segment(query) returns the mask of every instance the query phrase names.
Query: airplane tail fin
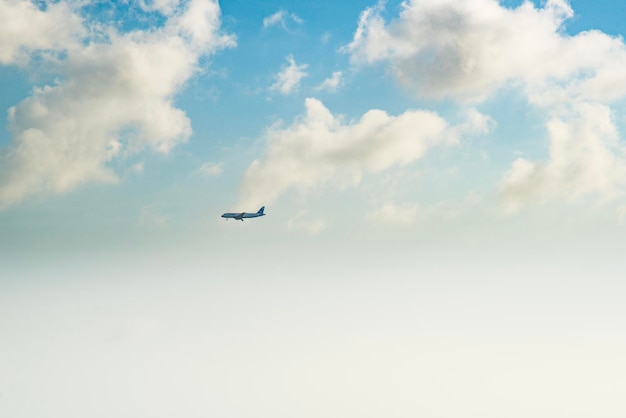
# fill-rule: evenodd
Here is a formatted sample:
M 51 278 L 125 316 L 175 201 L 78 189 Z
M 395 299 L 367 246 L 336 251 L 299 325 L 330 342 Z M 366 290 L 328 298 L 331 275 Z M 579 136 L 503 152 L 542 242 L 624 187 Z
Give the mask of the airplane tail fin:
M 258 211 L 257 213 L 259 214 L 263 214 L 264 212 L 265 206 L 262 206 Z

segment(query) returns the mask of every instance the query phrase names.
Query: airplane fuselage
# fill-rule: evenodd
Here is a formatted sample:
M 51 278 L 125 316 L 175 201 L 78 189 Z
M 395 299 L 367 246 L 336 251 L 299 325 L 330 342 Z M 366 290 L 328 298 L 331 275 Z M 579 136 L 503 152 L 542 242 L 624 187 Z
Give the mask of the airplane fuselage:
M 230 219 L 230 218 L 243 221 L 244 219 L 253 218 L 264 216 L 265 216 L 264 211 L 265 207 L 263 206 L 264 207 L 260 208 L 258 212 L 254 213 L 243 212 L 239 213 L 225 213 L 221 215 L 221 217 L 226 219 Z

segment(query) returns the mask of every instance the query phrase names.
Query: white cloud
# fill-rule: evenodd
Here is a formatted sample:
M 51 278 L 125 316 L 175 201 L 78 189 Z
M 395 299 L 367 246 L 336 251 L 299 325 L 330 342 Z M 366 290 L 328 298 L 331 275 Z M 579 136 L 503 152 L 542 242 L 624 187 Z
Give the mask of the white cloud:
M 219 34 L 220 12 L 216 2 L 207 0 L 192 0 L 160 29 L 117 34 L 111 29 L 108 41 L 87 43 L 68 50 L 64 66 L 64 80 L 56 84 L 37 89 L 32 96 L 10 109 L 9 122 L 13 142 L 3 156 L 0 171 L 0 208 L 17 203 L 30 194 L 41 192 L 67 192 L 81 184 L 92 182 L 116 182 L 118 176 L 106 166 L 108 162 L 125 152 L 135 152 L 146 147 L 165 154 L 177 144 L 186 141 L 191 134 L 190 122 L 184 112 L 173 105 L 173 97 L 196 71 L 199 57 L 235 43 L 233 38 Z
M 157 11 L 161 13 L 166 16 L 170 16 L 178 7 L 180 3 L 180 0 L 139 0 L 139 5 L 143 10 L 148 11 Z
M 286 58 L 289 62 L 289 66 L 284 66 L 282 70 L 276 75 L 276 82 L 270 87 L 270 91 L 277 91 L 283 94 L 288 94 L 296 90 L 299 85 L 300 81 L 309 75 L 304 70 L 309 67 L 307 64 L 297 65 L 293 57 L 291 55 Z
M 275 25 L 280 25 L 283 29 L 288 30 L 287 23 L 288 20 L 300 25 L 303 23 L 303 20 L 295 14 L 286 12 L 286 10 L 282 9 L 267 17 L 263 21 L 263 28 L 268 28 Z
M 71 9 L 65 2 L 47 4 L 46 11 L 40 10 L 30 1 L 18 0 L 2 0 L 0 4 L 0 64 L 26 64 L 29 60 L 29 55 L 32 51 L 47 50 L 62 51 L 76 46 L 85 31 L 82 25 L 82 19 L 76 14 Z
M 501 181 L 500 188 L 504 199 L 505 211 L 515 211 L 525 202 L 530 200 L 543 201 L 559 198 L 574 200 L 586 196 L 597 196 L 603 199 L 613 199 L 623 195 L 626 188 L 626 149 L 619 143 L 617 130 L 612 120 L 610 109 L 606 106 L 598 104 L 581 104 L 577 112 L 567 119 L 555 118 L 548 123 L 550 141 L 549 160 L 537 163 L 521 158 L 517 159 Z
M 337 71 L 333 72 L 332 76 L 324 80 L 320 85 L 315 88 L 318 90 L 325 90 L 334 91 L 338 88 L 342 81 L 342 71 Z
M 171 18 L 171 23 L 167 26 L 165 31 L 169 36 L 176 37 L 180 37 L 185 41 L 187 48 L 192 50 L 197 54 L 203 54 L 215 52 L 217 49 L 236 46 L 235 37 L 231 35 L 225 35 L 220 31 L 221 19 L 221 11 L 217 0 L 192 0 L 186 4 L 188 8 L 182 13 L 177 14 Z
M 540 82 L 549 77 L 569 77 L 580 68 L 585 59 L 571 54 L 576 50 L 574 41 L 563 36 L 559 31 L 563 21 L 572 15 L 572 11 L 564 1 L 549 0 L 543 9 L 537 9 L 528 1 L 516 9 L 506 9 L 494 0 L 440 1 L 412 0 L 405 3 L 398 19 L 387 24 L 380 15 L 380 6 L 363 11 L 352 42 L 346 48 L 355 64 L 387 63 L 398 80 L 420 96 L 439 98 L 449 96 L 455 99 L 481 100 L 489 96 L 494 90 L 510 81 L 518 79 L 531 83 Z
M 309 98 L 305 100 L 306 114 L 299 118 L 290 126 L 284 129 L 277 127 L 270 128 L 266 135 L 267 146 L 264 157 L 253 162 L 245 173 L 242 185 L 240 207 L 246 207 L 270 202 L 290 189 L 306 190 L 328 185 L 343 187 L 359 184 L 363 172 L 380 172 L 394 166 L 407 165 L 419 159 L 431 148 L 437 145 L 457 143 L 459 135 L 472 133 L 476 128 L 474 123 L 451 128 L 443 119 L 433 112 L 414 110 L 409 110 L 398 116 L 391 116 L 381 110 L 369 110 L 358 120 L 345 123 L 341 117 L 333 115 L 318 99 Z
M 355 65 L 382 63 L 388 67 L 399 82 L 420 97 L 440 99 L 449 97 L 461 103 L 480 102 L 491 97 L 503 86 L 517 86 L 526 94 L 530 103 L 542 109 L 550 122 L 546 126 L 550 139 L 549 161 L 537 163 L 522 159 L 517 160 L 501 181 L 500 188 L 509 208 L 521 206 L 527 200 L 552 198 L 573 199 L 595 193 L 606 199 L 621 195 L 625 186 L 622 173 L 623 149 L 617 143 L 618 134 L 610 116 L 610 105 L 626 96 L 626 46 L 621 38 L 610 36 L 598 31 L 589 31 L 570 36 L 563 33 L 563 23 L 573 16 L 573 10 L 566 0 L 548 0 L 543 8 L 536 8 L 530 1 L 514 9 L 505 8 L 494 0 L 441 1 L 410 0 L 405 2 L 397 19 L 387 22 L 381 17 L 382 3 L 363 12 L 352 42 L 344 48 Z
M 198 173 L 207 177 L 213 177 L 221 175 L 223 171 L 223 163 L 218 163 L 208 162 L 203 164 L 197 169 L 197 173 Z

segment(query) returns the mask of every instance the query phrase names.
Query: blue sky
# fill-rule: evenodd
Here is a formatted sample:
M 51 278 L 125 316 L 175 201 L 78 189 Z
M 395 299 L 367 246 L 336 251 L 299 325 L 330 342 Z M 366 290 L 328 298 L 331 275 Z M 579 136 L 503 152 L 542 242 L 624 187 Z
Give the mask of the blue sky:
M 626 314 L 618 296 L 624 294 L 622 253 L 626 218 L 626 82 L 625 5 L 620 1 L 370 0 L 347 1 L 75 0 L 48 1 L 0 0 L 0 307 L 0 335 L 9 336 L 0 352 L 0 415 L 16 417 L 63 417 L 200 416 L 364 416 L 527 417 L 624 416 L 626 334 L 621 330 Z M 227 211 L 255 211 L 265 204 L 267 216 L 245 222 L 225 221 L 219 215 Z
M 533 210 L 553 211 L 550 205 L 593 207 L 599 213 L 615 212 L 615 224 L 619 224 L 621 185 L 619 170 L 580 167 L 581 176 L 599 178 L 585 186 L 564 186 L 557 168 L 549 168 L 550 136 L 546 125 L 558 114 L 557 104 L 539 104 L 539 91 L 569 85 L 569 96 L 589 84 L 602 90 L 619 81 L 619 63 L 623 52 L 620 34 L 619 5 L 611 2 L 536 3 L 507 2 L 478 6 L 511 20 L 510 26 L 527 19 L 528 42 L 542 42 L 540 36 L 550 37 L 563 61 L 540 66 L 541 47 L 529 46 L 522 64 L 505 68 L 488 60 L 461 79 L 444 54 L 455 54 L 472 65 L 485 52 L 498 54 L 499 49 L 526 47 L 524 37 L 511 30 L 499 44 L 487 45 L 491 32 L 502 29 L 493 21 L 457 52 L 438 44 L 437 28 L 419 36 L 433 36 L 406 57 L 394 46 L 414 42 L 400 32 L 420 18 L 407 13 L 401 18 L 399 1 L 378 5 L 355 1 L 335 5 L 270 2 L 254 5 L 225 2 L 212 12 L 218 22 L 200 47 L 188 44 L 191 60 L 181 74 L 156 74 L 154 80 L 142 80 L 139 67 L 129 88 L 158 90 L 159 76 L 172 76 L 158 98 L 174 118 L 184 124 L 154 140 L 137 126 L 160 118 L 142 108 L 125 120 L 98 123 L 97 130 L 110 130 L 86 169 L 77 154 L 63 167 L 43 167 L 37 159 L 46 153 L 35 147 L 21 162 L 9 153 L 21 143 L 20 134 L 31 128 L 24 120 L 13 131 L 8 117 L 1 137 L 4 145 L 3 200 L 3 246 L 9 248 L 26 236 L 55 235 L 55 241 L 77 234 L 97 244 L 103 228 L 114 234 L 135 234 L 155 223 L 164 231 L 205 228 L 203 233 L 214 234 L 222 210 L 251 210 L 265 203 L 274 214 L 273 227 L 283 228 L 297 216 L 302 227 L 311 232 L 331 232 L 347 222 L 359 227 L 371 228 L 373 219 L 412 228 L 425 222 L 419 213 L 441 212 L 441 207 L 456 215 L 469 212 L 466 202 L 471 200 L 486 219 L 499 220 L 503 211 L 511 222 Z M 113 57 L 126 41 L 135 43 L 138 52 L 165 39 L 137 39 L 145 34 L 170 31 L 166 23 L 185 13 L 185 4 L 125 2 L 50 3 L 18 8 L 55 24 L 63 18 L 75 23 L 51 45 L 38 46 L 35 40 L 7 43 L 2 71 L 4 110 L 21 104 L 26 116 L 28 100 L 38 100 L 33 90 L 54 86 L 62 97 L 42 96 L 38 99 L 89 107 L 88 99 L 69 89 L 83 66 L 96 65 L 105 83 L 122 63 L 80 62 L 91 51 L 107 48 Z M 382 110 L 392 119 L 409 111 L 434 114 L 447 128 L 437 134 L 442 145 L 429 143 L 404 159 L 391 154 L 385 162 L 366 161 L 343 139 L 327 139 L 345 142 L 345 159 L 329 171 L 305 152 L 317 132 L 310 132 L 290 162 L 268 160 L 272 131 L 283 136 L 305 116 L 307 99 L 314 99 L 342 125 L 351 126 L 370 110 Z M 610 128 L 618 131 L 625 125 L 620 91 L 616 97 L 580 98 L 606 112 Z M 595 41 L 580 34 L 589 29 L 614 46 L 583 63 L 565 61 Z M 505 178 L 524 169 L 516 160 L 535 166 L 535 174 L 527 173 L 518 188 L 530 188 L 523 198 Z M 62 128 L 45 125 L 42 129 L 53 154 L 63 152 L 56 133 L 44 132 Z M 396 31 L 385 50 L 367 51 L 377 43 L 376 34 Z M 370 20 L 361 25 L 372 33 L 356 40 L 359 17 L 370 8 Z M 599 161 L 598 165 L 619 165 L 620 149 L 607 150 L 609 161 Z M 358 141 L 371 144 L 371 153 L 384 153 L 366 131 Z M 429 70 L 416 68 L 403 72 L 418 61 L 433 61 Z M 86 75 L 78 83 L 98 83 L 97 75 Z M 607 69 L 600 69 L 602 53 L 611 55 Z M 482 126 L 468 126 L 468 111 L 474 115 Z M 70 147 L 91 143 L 80 134 Z M 108 157 L 106 140 L 115 143 L 115 152 Z M 258 173 L 250 168 L 255 159 L 264 164 Z M 108 31 L 123 40 L 118 45 L 105 35 Z M 281 163 L 299 165 L 298 171 L 278 167 Z M 437 81 L 435 73 L 443 68 L 451 70 Z M 440 82 L 459 85 L 450 89 L 443 86 L 427 87 Z M 284 184 L 266 174 L 273 169 Z M 428 57 L 428 47 L 442 55 Z M 513 62 L 515 58 L 504 56 L 501 62 Z M 109 99 L 98 97 L 95 107 Z M 374 29 L 376 18 L 385 26 Z M 3 35 L 17 40 L 17 32 Z M 25 181 L 23 171 L 34 173 Z M 423 13 L 438 13 L 437 6 Z M 564 129 L 575 123 L 566 119 Z M 602 199 L 599 209 L 593 202 Z

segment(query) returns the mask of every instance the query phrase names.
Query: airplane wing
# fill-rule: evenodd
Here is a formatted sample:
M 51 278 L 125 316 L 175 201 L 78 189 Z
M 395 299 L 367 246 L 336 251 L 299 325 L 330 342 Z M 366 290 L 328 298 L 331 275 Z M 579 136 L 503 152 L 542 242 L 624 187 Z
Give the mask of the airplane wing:
M 239 220 L 243 219 L 245 212 L 243 212 L 235 216 L 235 219 Z

